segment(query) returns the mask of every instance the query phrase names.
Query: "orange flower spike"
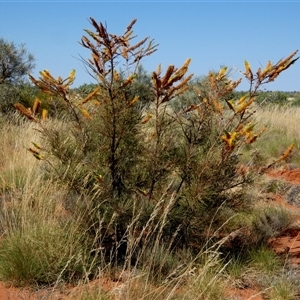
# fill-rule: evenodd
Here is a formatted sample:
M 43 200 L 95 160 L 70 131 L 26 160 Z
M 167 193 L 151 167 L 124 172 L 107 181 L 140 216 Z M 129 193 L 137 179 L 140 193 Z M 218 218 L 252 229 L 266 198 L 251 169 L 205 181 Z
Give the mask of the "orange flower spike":
M 97 94 L 99 93 L 100 89 L 98 86 L 96 89 L 86 96 L 86 97 L 82 102 L 81 104 L 85 104 L 86 103 L 90 100 Z
M 123 85 L 124 87 L 128 85 L 132 84 L 133 81 L 136 76 L 137 75 L 133 74 L 129 76 L 123 83 Z
M 131 106 L 136 103 L 139 99 L 139 96 L 136 95 L 133 99 L 129 104 L 129 106 Z
M 278 161 L 278 162 L 287 158 L 291 153 L 294 148 L 295 145 L 293 144 L 291 144 L 285 152 L 281 155 L 277 161 Z
M 153 114 L 148 114 L 141 122 L 141 124 L 146 124 L 153 116 Z
M 41 103 L 40 99 L 36 98 L 34 104 L 32 108 L 32 112 L 35 114 L 38 113 Z

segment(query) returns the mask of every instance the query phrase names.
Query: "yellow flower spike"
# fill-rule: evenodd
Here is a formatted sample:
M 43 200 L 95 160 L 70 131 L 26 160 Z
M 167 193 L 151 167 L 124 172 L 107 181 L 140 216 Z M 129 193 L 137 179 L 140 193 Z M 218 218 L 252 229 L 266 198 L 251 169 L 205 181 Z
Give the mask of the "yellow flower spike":
M 118 81 L 119 79 L 119 73 L 115 70 L 114 69 L 113 77 L 115 81 Z
M 45 158 L 43 157 L 39 154 L 33 154 L 34 157 L 39 160 L 43 160 Z
M 216 78 L 216 80 L 220 80 L 224 79 L 227 69 L 226 65 L 225 67 L 222 68 L 219 72 Z
M 67 85 L 71 85 L 74 81 L 75 79 L 76 71 L 74 68 L 70 73 L 67 81 Z
M 273 68 L 273 66 L 271 62 L 272 61 L 268 61 L 268 62 L 265 68 L 261 73 L 260 76 L 261 78 L 265 77 L 268 72 Z
M 254 99 L 255 98 L 252 98 L 250 99 L 246 102 L 242 103 L 242 105 L 241 105 L 237 108 L 236 113 L 243 113 L 246 109 L 248 107 L 253 103 Z
M 98 181 L 100 183 L 104 182 L 103 181 L 103 176 L 100 174 L 96 175 L 95 176 L 96 181 Z
M 225 134 L 221 136 L 221 139 L 226 142 L 228 148 L 232 150 L 233 149 L 234 149 L 237 139 L 238 135 L 238 133 L 236 132 L 231 133 L 226 131 L 225 130 Z
M 53 80 L 51 81 L 56 81 L 54 77 L 52 76 L 48 70 L 44 70 L 42 73 L 42 75 L 48 79 Z
M 37 144 L 33 142 L 31 143 L 35 146 L 34 147 L 40 150 L 41 149 L 40 145 Z M 28 150 L 30 151 L 29 148 Z
M 161 74 L 161 64 L 159 64 L 157 68 L 156 73 L 158 76 Z
M 83 109 L 81 109 L 81 111 L 85 118 L 90 119 L 92 119 L 90 115 L 87 110 Z
M 241 97 L 238 102 L 238 105 L 242 104 L 248 96 L 249 95 L 245 95 Z
M 245 66 L 245 72 L 244 74 L 248 80 L 252 81 L 253 79 L 253 74 L 251 70 L 251 67 L 248 61 L 246 59 L 244 64 Z
M 248 134 L 252 132 L 256 124 L 249 123 L 249 124 L 242 128 L 241 133 L 244 134 Z
M 43 160 L 44 158 L 45 157 L 41 156 L 41 154 L 37 151 L 31 148 L 28 148 L 30 149 L 26 149 L 31 152 L 35 158 L 39 160 Z
M 75 78 L 76 70 L 74 69 L 72 69 L 71 73 L 70 71 L 69 77 L 70 79 L 74 79 Z
M 185 62 L 182 67 L 177 70 L 176 71 L 172 76 L 168 79 L 167 84 L 170 85 L 177 81 L 181 80 L 182 78 L 186 73 L 188 69 L 189 63 L 190 65 L 191 60 L 189 57 Z
M 47 119 L 48 115 L 48 111 L 45 109 L 43 109 L 42 112 L 42 120 L 45 121 Z

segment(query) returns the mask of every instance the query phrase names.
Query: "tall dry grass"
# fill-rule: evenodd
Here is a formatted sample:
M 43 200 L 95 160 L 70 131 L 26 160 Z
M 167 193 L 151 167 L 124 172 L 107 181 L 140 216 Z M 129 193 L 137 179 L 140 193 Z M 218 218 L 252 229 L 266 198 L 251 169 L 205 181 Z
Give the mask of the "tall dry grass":
M 256 143 L 249 147 L 245 147 L 243 154 L 245 162 L 251 160 L 250 157 L 252 157 L 252 162 L 261 167 L 266 166 L 270 164 L 280 157 L 280 156 L 291 144 L 295 145 L 292 155 L 286 160 L 276 166 L 284 165 L 288 162 L 299 166 L 300 162 L 299 150 L 300 144 L 300 133 L 298 127 L 300 120 L 300 107 L 283 106 L 275 105 L 256 107 L 256 113 L 254 116 L 254 122 L 261 128 L 265 127 L 266 131 L 257 139 Z

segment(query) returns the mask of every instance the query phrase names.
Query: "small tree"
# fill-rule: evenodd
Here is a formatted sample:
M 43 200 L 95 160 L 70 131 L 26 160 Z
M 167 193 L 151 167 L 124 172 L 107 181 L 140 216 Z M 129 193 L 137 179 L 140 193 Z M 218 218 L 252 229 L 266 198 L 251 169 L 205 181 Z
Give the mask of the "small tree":
M 13 102 L 24 102 L 22 98 L 23 98 L 24 90 L 26 94 L 28 89 L 28 84 L 26 84 L 24 78 L 28 72 L 32 71 L 34 67 L 34 59 L 33 55 L 29 53 L 26 49 L 24 44 L 17 46 L 13 43 L 0 38 L 0 112 L 6 113 L 10 111 L 13 107 Z
M 30 53 L 29 53 L 25 47 L 25 44 L 21 44 L 18 48 L 13 42 L 9 42 L 0 37 L 0 84 L 11 83 L 20 83 L 26 74 L 31 71 L 34 67 L 34 56 Z

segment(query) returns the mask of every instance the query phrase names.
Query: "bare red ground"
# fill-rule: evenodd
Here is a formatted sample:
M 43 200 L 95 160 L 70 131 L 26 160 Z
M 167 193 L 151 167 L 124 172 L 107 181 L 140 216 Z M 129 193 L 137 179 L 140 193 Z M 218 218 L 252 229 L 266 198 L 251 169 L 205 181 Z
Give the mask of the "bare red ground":
M 280 237 L 270 240 L 270 244 L 278 255 L 285 255 L 291 264 L 300 265 L 300 208 L 287 203 L 283 197 L 278 195 L 271 195 L 273 194 L 267 196 L 273 199 L 274 203 L 278 203 L 279 205 L 283 205 L 299 215 L 295 226 L 285 231 Z M 63 295 L 63 294 L 57 291 L 46 290 L 32 291 L 25 289 L 10 287 L 0 282 L 0 300 L 37 300 L 41 299 L 62 300 L 75 300 L 79 287 L 69 289 L 67 293 Z M 265 172 L 270 177 L 276 179 L 285 181 L 292 184 L 300 184 L 300 169 L 288 170 L 278 170 L 270 169 Z M 232 299 L 245 300 L 264 300 L 260 292 L 261 291 L 252 288 L 236 289 L 233 288 L 228 291 Z M 92 283 L 93 286 L 97 286 L 104 290 L 110 290 L 116 287 L 116 283 L 106 280 L 101 279 Z
M 246 288 L 242 289 L 231 289 L 229 292 L 229 293 L 231 297 L 234 297 L 234 299 L 243 300 L 250 300 L 248 299 L 255 300 L 263 300 L 263 299 L 260 292 L 259 291 L 252 288 Z

